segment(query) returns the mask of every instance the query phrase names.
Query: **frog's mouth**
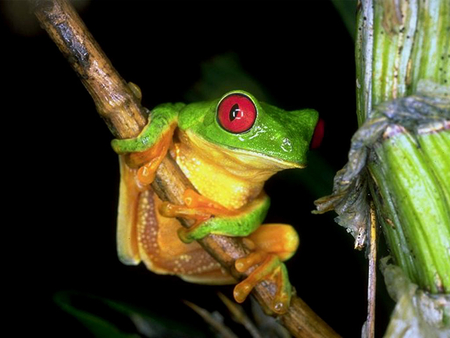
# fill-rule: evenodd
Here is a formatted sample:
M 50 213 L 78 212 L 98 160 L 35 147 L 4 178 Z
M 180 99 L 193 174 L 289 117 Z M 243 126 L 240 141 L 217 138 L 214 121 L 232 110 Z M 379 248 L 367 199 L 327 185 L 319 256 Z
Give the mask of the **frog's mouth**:
M 222 154 L 220 162 L 220 166 L 235 175 L 250 181 L 258 181 L 262 182 L 267 180 L 270 177 L 279 171 L 296 168 L 304 168 L 305 166 L 298 163 L 284 160 L 269 156 L 265 154 L 227 147 L 219 147 Z
M 277 157 L 273 157 L 261 152 L 253 152 L 245 150 L 229 147 L 225 148 L 222 148 L 222 152 L 226 155 L 233 158 L 235 162 L 242 166 L 246 166 L 263 169 L 261 168 L 271 169 L 277 171 L 287 169 L 298 168 L 302 168 L 306 167 L 306 165 L 291 161 L 281 159 Z
M 278 157 L 273 157 L 264 153 L 251 151 L 215 144 L 210 142 L 203 138 L 198 136 L 190 132 L 188 138 L 182 131 L 178 136 L 183 139 L 183 143 L 192 149 L 199 156 L 203 158 L 207 158 L 209 162 L 226 170 L 232 174 L 244 179 L 252 181 L 264 181 L 277 172 L 286 169 L 299 168 L 303 168 L 306 166 L 300 163 L 281 159 Z

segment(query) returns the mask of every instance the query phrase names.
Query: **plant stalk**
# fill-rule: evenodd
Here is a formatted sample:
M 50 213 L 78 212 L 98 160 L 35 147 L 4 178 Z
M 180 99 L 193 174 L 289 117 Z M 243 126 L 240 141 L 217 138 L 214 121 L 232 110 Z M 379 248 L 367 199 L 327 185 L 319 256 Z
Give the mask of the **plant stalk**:
M 370 200 L 374 201 L 377 219 L 385 236 L 392 259 L 398 270 L 384 266 L 385 278 L 398 302 L 394 323 L 390 328 L 391 337 L 400 337 L 408 332 L 411 336 L 446 337 L 450 328 L 450 113 L 450 0 L 362 0 L 358 2 L 356 50 L 357 116 L 359 127 L 352 139 L 348 163 L 335 176 L 333 193 L 316 201 L 317 213 L 335 210 L 338 214 L 337 222 L 355 237 L 355 248 L 361 248 L 370 238 Z M 407 283 L 388 283 L 398 277 L 401 272 L 407 277 L 403 279 L 416 284 L 410 288 Z M 418 296 L 416 289 L 423 293 Z M 434 319 L 430 319 L 434 310 Z M 375 333 L 365 332 L 369 336 Z
M 398 115 L 391 121 L 378 145 L 374 147 L 374 153 L 369 165 L 369 171 L 372 178 L 370 188 L 374 196 L 380 222 L 394 260 L 419 287 L 434 293 L 450 292 L 450 177 L 450 139 L 448 107 L 443 107 L 434 117 L 416 124 L 411 118 Z M 406 0 L 399 1 L 383 0 L 385 1 L 364 2 L 358 19 L 360 30 L 371 36 L 371 48 L 358 43 L 357 61 L 371 70 L 367 73 L 359 73 L 358 82 L 364 83 L 364 90 L 358 90 L 358 119 L 361 123 L 372 116 L 380 103 L 406 97 L 425 91 L 426 95 L 439 98 L 434 103 L 438 106 L 445 106 L 450 97 L 450 14 L 450 0 L 432 0 L 428 1 Z M 371 21 L 370 28 L 364 21 Z M 439 94 L 438 87 L 445 88 Z

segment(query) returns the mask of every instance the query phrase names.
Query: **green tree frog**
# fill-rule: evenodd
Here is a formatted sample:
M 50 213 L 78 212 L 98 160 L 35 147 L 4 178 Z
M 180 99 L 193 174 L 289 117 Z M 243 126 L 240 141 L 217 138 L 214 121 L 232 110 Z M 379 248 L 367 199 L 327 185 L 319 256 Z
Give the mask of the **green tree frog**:
M 291 168 L 303 168 L 306 164 L 306 154 L 312 142 L 316 144 L 321 132 L 321 125 L 316 110 L 308 109 L 289 112 L 259 101 L 249 93 L 242 91 L 231 91 L 221 98 L 210 102 L 165 104 L 156 107 L 150 114 L 148 124 L 136 138 L 112 141 L 112 148 L 120 155 L 121 177 L 117 237 L 119 259 L 125 264 L 134 265 L 144 262 L 148 269 L 156 273 L 177 275 L 190 282 L 213 284 L 236 283 L 196 241 L 210 234 L 244 237 L 243 242 L 251 251 L 249 255 L 236 261 L 235 268 L 242 273 L 257 265 L 246 279 L 235 286 L 234 294 L 235 300 L 242 303 L 256 284 L 263 280 L 271 279 L 275 281 L 278 289 L 275 295 L 272 310 L 279 314 L 285 312 L 290 304 L 291 288 L 283 261 L 289 259 L 296 251 L 299 241 L 297 233 L 292 226 L 284 224 L 262 224 L 269 207 L 269 198 L 263 191 L 264 182 L 278 171 Z M 184 174 L 192 183 L 196 191 L 188 189 L 184 194 L 184 205 L 174 205 L 160 200 L 150 188 L 157 168 L 168 151 L 173 155 Z M 181 226 L 176 217 L 195 219 L 195 224 L 188 229 Z

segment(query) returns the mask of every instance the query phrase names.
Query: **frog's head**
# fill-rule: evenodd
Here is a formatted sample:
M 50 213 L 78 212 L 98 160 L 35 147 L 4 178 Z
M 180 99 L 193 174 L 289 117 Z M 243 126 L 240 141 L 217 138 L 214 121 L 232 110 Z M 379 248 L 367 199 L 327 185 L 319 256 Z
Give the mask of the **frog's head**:
M 202 122 L 196 126 L 196 133 L 208 141 L 233 153 L 240 158 L 249 158 L 254 162 L 261 161 L 262 165 L 270 165 L 278 168 L 278 170 L 289 168 L 302 167 L 306 166 L 306 152 L 310 148 L 314 135 L 320 138 L 321 130 L 315 132 L 317 126 L 321 129 L 317 111 L 310 109 L 294 111 L 286 111 L 258 101 L 249 93 L 242 91 L 232 91 L 223 96 L 220 100 L 214 102 Z M 317 145 L 317 140 L 313 141 Z

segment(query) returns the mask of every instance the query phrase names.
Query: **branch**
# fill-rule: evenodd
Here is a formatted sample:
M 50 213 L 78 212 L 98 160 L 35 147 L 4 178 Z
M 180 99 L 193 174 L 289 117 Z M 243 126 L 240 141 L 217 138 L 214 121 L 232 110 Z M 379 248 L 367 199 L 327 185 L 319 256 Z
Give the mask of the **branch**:
M 34 12 L 41 24 L 66 58 L 94 100 L 98 113 L 102 116 L 113 135 L 118 138 L 129 138 L 137 136 L 146 123 L 146 110 L 132 93 L 126 82 L 121 78 L 99 46 L 91 35 L 78 15 L 69 3 L 64 0 L 43 1 L 33 0 Z M 282 323 L 295 337 L 339 337 L 336 333 L 311 310 L 300 298 L 293 296 L 288 312 L 280 317 Z M 155 180 L 152 187 L 160 198 L 175 204 L 183 204 L 182 195 L 186 188 L 193 188 L 191 184 L 183 174 L 173 159 L 167 156 L 158 169 Z M 229 237 L 214 235 L 210 235 L 198 242 L 237 279 L 245 278 L 246 274 L 239 274 L 234 268 L 234 263 L 236 259 L 244 257 L 247 253 L 238 239 Z M 254 289 L 253 294 L 265 310 L 271 302 L 274 295 L 275 285 L 270 283 L 259 283 Z M 190 225 L 184 220 L 180 220 L 184 226 Z

